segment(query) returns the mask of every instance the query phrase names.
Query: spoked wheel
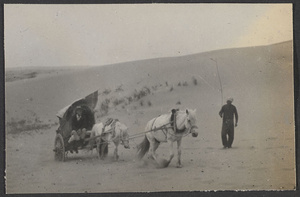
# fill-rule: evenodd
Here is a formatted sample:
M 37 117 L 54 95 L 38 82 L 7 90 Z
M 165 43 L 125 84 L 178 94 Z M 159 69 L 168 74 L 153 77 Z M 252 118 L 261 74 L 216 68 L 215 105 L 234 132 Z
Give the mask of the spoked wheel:
M 62 135 L 58 133 L 55 138 L 54 150 L 53 150 L 55 153 L 55 160 L 58 161 L 65 161 L 65 150 L 64 141 Z

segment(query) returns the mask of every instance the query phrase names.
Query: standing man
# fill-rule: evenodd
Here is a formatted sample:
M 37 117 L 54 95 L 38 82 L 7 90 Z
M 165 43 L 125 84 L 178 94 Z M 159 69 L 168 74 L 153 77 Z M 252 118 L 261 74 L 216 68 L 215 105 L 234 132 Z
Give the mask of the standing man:
M 234 126 L 237 127 L 238 119 L 238 115 L 236 107 L 233 104 L 232 106 L 233 98 L 229 98 L 228 100 L 227 98 L 227 104 L 222 106 L 222 107 L 219 113 L 220 117 L 223 118 L 222 131 L 221 133 L 222 141 L 224 148 L 231 148 L 234 138 Z M 234 123 L 234 115 L 235 117 L 235 126 Z

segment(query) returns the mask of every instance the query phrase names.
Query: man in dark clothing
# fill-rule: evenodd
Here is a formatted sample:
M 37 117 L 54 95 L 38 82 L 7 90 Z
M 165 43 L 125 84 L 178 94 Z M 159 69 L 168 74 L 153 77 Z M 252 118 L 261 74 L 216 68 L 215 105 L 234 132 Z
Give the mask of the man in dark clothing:
M 227 104 L 223 106 L 222 107 L 219 113 L 220 117 L 223 118 L 222 131 L 221 133 L 222 141 L 224 148 L 231 148 L 234 138 L 234 115 L 235 117 L 235 127 L 237 127 L 238 119 L 238 115 L 236 107 L 233 105 L 232 104 L 233 100 L 234 99 L 230 98 L 228 99 L 227 100 Z M 227 137 L 228 134 L 228 139 Z

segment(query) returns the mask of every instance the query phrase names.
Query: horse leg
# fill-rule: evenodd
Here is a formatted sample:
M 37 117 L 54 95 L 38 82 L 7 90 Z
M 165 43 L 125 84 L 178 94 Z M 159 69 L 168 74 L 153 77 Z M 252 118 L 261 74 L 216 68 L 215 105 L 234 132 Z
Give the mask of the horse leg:
M 182 167 L 181 160 L 181 143 L 182 139 L 178 139 L 180 140 L 177 140 L 177 151 L 178 153 L 177 160 L 178 158 L 177 163 L 177 168 L 181 168 Z
M 155 155 L 155 152 L 159 146 L 160 144 L 160 142 L 156 141 L 156 142 L 153 146 L 153 151 Z
M 118 152 L 118 146 L 119 144 L 118 143 L 114 143 L 115 147 L 114 152 L 114 160 L 117 161 L 118 161 L 119 157 Z
M 170 146 L 170 155 L 169 160 L 164 159 L 157 161 L 157 162 L 159 166 L 157 167 L 164 168 L 168 167 L 170 163 L 174 156 L 173 147 L 173 141 L 171 141 Z
M 99 146 L 99 152 L 98 150 L 99 155 L 99 159 L 103 160 L 105 156 L 105 152 L 106 144 L 104 141 L 104 139 L 103 141 L 100 137 L 99 142 L 97 146 Z
M 96 139 L 96 152 L 97 150 L 98 159 L 100 159 L 100 139 Z
M 156 162 L 157 160 L 157 156 L 156 158 L 155 150 L 157 149 L 158 145 L 157 146 L 158 142 L 155 142 L 157 141 L 153 138 L 149 139 L 148 137 L 148 139 L 150 143 L 149 151 L 148 154 L 149 158 L 153 158 Z
M 172 140 L 170 143 L 170 156 L 168 162 L 169 163 L 170 163 L 174 156 L 173 145 L 174 142 Z
M 106 156 L 106 149 L 108 145 L 109 144 L 105 142 L 105 144 L 104 142 L 101 146 L 101 155 L 100 157 L 103 161 Z

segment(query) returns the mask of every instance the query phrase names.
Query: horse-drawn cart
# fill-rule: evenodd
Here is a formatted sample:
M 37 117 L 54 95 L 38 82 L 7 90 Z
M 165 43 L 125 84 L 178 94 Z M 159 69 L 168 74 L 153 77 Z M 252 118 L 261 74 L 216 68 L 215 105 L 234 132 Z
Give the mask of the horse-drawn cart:
M 82 110 L 82 116 L 85 118 L 87 130 L 91 130 L 95 122 L 94 111 L 98 101 L 98 90 L 84 98 L 80 99 L 76 101 L 72 104 L 60 110 L 57 115 L 59 119 L 59 126 L 57 130 L 56 129 L 56 134 L 54 144 L 54 148 L 53 150 L 55 154 L 55 160 L 60 161 L 65 161 L 66 154 L 73 151 L 74 146 L 79 149 L 84 149 L 89 143 L 89 134 L 86 135 L 86 139 L 79 140 L 72 144 L 68 143 L 71 136 L 72 128 L 72 123 L 73 119 L 72 118 L 75 114 L 76 108 L 77 110 L 79 106 Z M 93 145 L 96 146 L 96 144 Z

